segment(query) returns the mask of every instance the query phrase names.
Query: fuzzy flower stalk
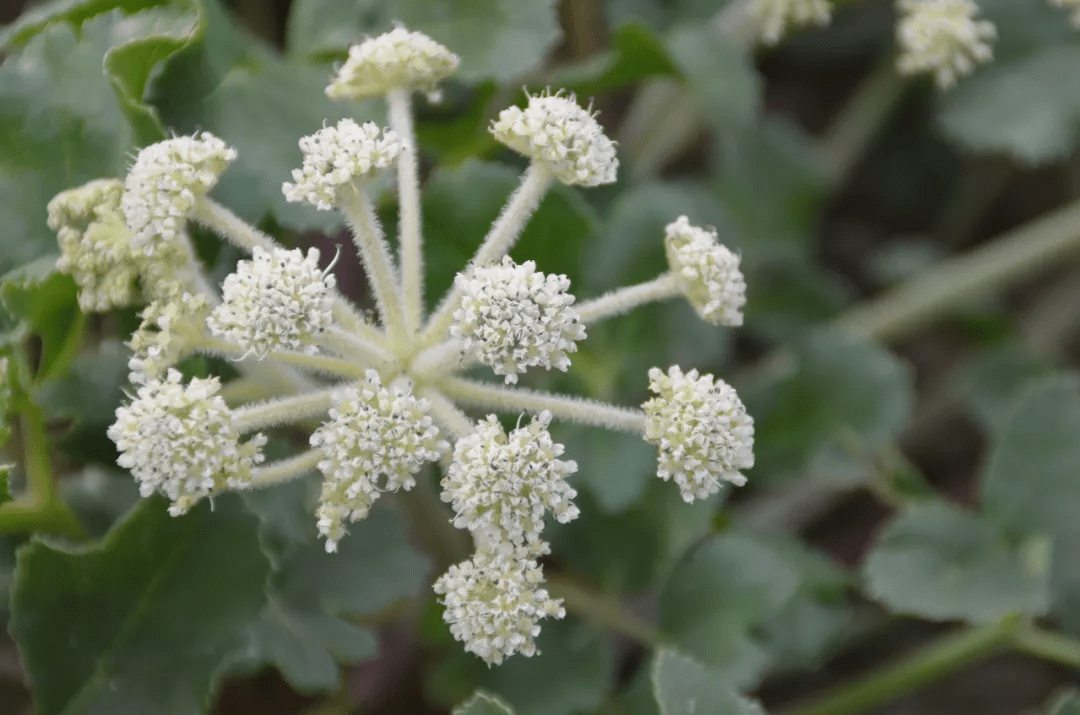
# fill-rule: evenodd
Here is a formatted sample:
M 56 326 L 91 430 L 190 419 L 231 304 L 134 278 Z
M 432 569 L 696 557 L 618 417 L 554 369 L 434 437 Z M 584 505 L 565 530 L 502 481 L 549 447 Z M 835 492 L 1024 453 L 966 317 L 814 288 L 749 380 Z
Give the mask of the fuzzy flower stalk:
M 587 188 L 616 181 L 617 150 L 592 111 L 562 92 L 525 95 L 523 106 L 504 109 L 489 128 L 496 140 L 529 161 L 520 183 L 449 291 L 430 316 L 423 311 L 422 220 L 411 102 L 415 91 L 431 96 L 458 65 L 458 57 L 429 37 L 400 28 L 355 45 L 326 92 L 343 102 L 381 96 L 388 102 L 390 127 L 344 119 L 298 140 L 303 160 L 282 187 L 287 200 L 338 213 L 349 229 L 374 295 L 378 319 L 369 319 L 340 295 L 327 255 L 281 246 L 209 197 L 236 152 L 210 134 L 170 139 L 141 149 L 127 177 L 96 181 L 57 196 L 48 209 L 62 249 L 60 268 L 74 276 L 85 310 L 104 310 L 143 301 L 142 324 L 130 338 L 132 393 L 108 432 L 144 495 L 162 493 L 176 516 L 223 491 L 257 489 L 317 472 L 321 483 L 311 527 L 333 552 L 355 523 L 391 498 L 440 544 L 472 542 L 439 558 L 448 570 L 434 582 L 452 635 L 488 664 L 534 654 L 543 619 L 564 617 L 565 609 L 544 587 L 547 524 L 579 518 L 572 478 L 578 467 L 549 431 L 553 422 L 566 421 L 630 432 L 658 447 L 658 478 L 672 481 L 686 501 L 706 498 L 726 484 L 741 485 L 753 461 L 753 423 L 732 387 L 715 377 L 666 365 L 648 374 L 653 397 L 635 409 L 516 386 L 531 373 L 569 369 L 590 325 L 654 301 L 683 297 L 709 325 L 741 326 L 746 287 L 738 255 L 720 243 L 716 231 L 677 216 L 657 240 L 665 246 L 668 268 L 652 280 L 579 301 L 567 276 L 543 272 L 533 261 L 516 262 L 508 255 L 544 195 L 555 182 Z M 219 288 L 210 284 L 187 238 L 188 221 L 198 222 L 246 252 Z M 396 173 L 400 233 L 393 253 L 374 210 L 379 178 Z M 265 461 L 266 430 L 285 425 L 308 430 L 308 448 L 278 461 Z M 184 375 L 183 359 L 198 354 L 228 359 L 241 374 L 234 382 Z M 479 365 L 495 378 L 479 381 L 463 374 Z M 441 481 L 429 473 L 438 464 Z

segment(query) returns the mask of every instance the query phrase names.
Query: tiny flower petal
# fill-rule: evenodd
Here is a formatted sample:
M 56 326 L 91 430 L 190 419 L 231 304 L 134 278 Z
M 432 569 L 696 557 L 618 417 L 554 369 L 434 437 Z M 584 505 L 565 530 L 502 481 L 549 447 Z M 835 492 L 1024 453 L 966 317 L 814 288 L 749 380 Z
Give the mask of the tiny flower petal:
M 566 615 L 561 600 L 552 599 L 546 590 L 540 587 L 543 582 L 542 570 L 536 559 L 549 551 L 547 544 L 540 542 L 529 547 L 484 544 L 470 560 L 454 565 L 436 581 L 433 588 L 445 608 L 443 616 L 455 638 L 463 643 L 466 650 L 475 654 L 489 664 L 500 664 L 504 659 L 517 653 L 530 657 L 538 653 L 534 642 L 541 629 L 537 622 L 547 617 L 562 618 Z
M 972 0 L 898 0 L 898 9 L 902 15 L 897 24 L 897 38 L 899 46 L 898 71 L 903 74 L 932 73 L 939 88 L 945 89 L 954 85 L 958 78 L 971 73 L 978 64 L 989 62 L 992 58 L 992 43 L 996 37 L 996 28 L 990 21 L 977 19 L 980 7 Z
M 338 204 L 340 191 L 361 182 L 367 181 L 394 163 L 401 149 L 401 144 L 396 134 L 391 129 L 381 130 L 372 121 L 359 125 L 351 119 L 342 119 L 335 127 L 327 127 L 311 135 L 300 139 L 299 144 L 304 156 L 302 168 L 293 170 L 292 176 L 295 183 L 283 183 L 283 193 L 289 202 L 308 202 L 323 210 L 331 210 Z
M 566 482 L 566 478 L 577 470 L 576 462 L 556 459 L 564 452 L 563 445 L 553 442 L 547 428 L 552 414 L 543 411 L 527 426 L 513 430 L 508 436 L 495 416 L 491 415 L 477 425 L 475 433 L 457 440 L 451 465 L 442 482 L 442 500 L 450 503 L 455 513 L 454 525 L 483 535 L 486 539 L 520 545 L 538 541 L 546 511 L 550 510 L 559 522 L 565 523 L 577 518 L 579 511 L 572 501 L 577 492 Z
M 716 231 L 691 226 L 684 215 L 666 227 L 665 246 L 670 267 L 680 288 L 703 320 L 716 325 L 739 326 L 743 323 L 742 308 L 746 301 L 745 295 L 746 285 L 740 269 L 740 258 L 723 245 L 718 244 Z
M 580 107 L 571 96 L 545 95 L 530 95 L 527 108 L 510 107 L 502 111 L 490 130 L 497 140 L 519 153 L 548 166 L 561 182 L 572 185 L 593 186 L 615 182 L 618 165 L 615 144 L 606 135 L 592 113 Z
M 364 519 L 382 491 L 410 490 L 416 484 L 412 475 L 427 462 L 436 460 L 449 446 L 438 439 L 439 431 L 427 413 L 431 406 L 428 401 L 414 397 L 407 385 L 395 383 L 388 388 L 383 386 L 377 372 L 369 369 L 365 382 L 336 392 L 328 420 L 310 436 L 310 445 L 322 450 L 324 458 L 317 466 L 325 476 L 318 512 L 318 529 L 326 539 L 326 551 L 334 551 L 338 542 L 345 534 L 345 523 Z
M 242 488 L 250 481 L 252 467 L 264 459 L 258 449 L 267 441 L 260 434 L 243 444 L 232 422 L 231 412 L 218 392 L 220 388 L 218 378 L 196 379 L 183 386 L 179 371 L 170 369 L 165 380 L 150 380 L 138 388 L 136 399 L 116 410 L 116 421 L 107 432 L 120 452 L 119 465 L 130 470 L 140 486 L 140 493 L 145 497 L 159 491 L 173 502 L 169 513 L 181 515 L 199 500 L 219 490 Z
M 325 92 L 332 99 L 356 100 L 381 96 L 395 89 L 415 90 L 428 93 L 436 92 L 437 84 L 454 73 L 461 59 L 448 49 L 422 33 L 409 31 L 401 26 L 393 30 L 350 47 L 348 57 Z
M 792 28 L 815 24 L 821 26 L 827 25 L 831 19 L 832 9 L 832 0 L 754 0 L 751 11 L 757 21 L 762 42 L 771 45 L 776 44 Z
M 236 151 L 208 132 L 204 132 L 197 137 L 179 137 L 159 142 L 142 148 L 125 180 L 121 206 L 129 228 L 133 234 L 133 244 L 151 256 L 158 246 L 173 242 L 182 230 L 186 219 L 195 207 L 196 203 L 212 189 L 221 174 L 236 157 Z
M 719 491 L 720 480 L 740 486 L 747 480 L 739 471 L 753 467 L 753 422 L 732 387 L 710 375 L 700 376 L 694 369 L 684 375 L 678 366 L 672 366 L 666 374 L 657 368 L 650 369 L 650 389 L 659 396 L 642 405 L 646 415 L 645 439 L 659 448 L 659 463 L 657 475 L 664 480 L 674 479 L 687 503 Z
M 566 371 L 570 364 L 568 354 L 577 351 L 576 342 L 586 338 L 585 328 L 572 306 L 576 299 L 567 292 L 571 282 L 566 276 L 537 273 L 533 260 L 517 265 L 508 256 L 499 264 L 475 268 L 457 276 L 456 283 L 464 293 L 459 307 L 455 312 L 451 336 L 463 341 L 465 351 L 474 355 L 479 362 L 490 367 L 508 383 L 516 383 L 518 375 L 534 365 Z
M 140 314 L 142 322 L 127 344 L 134 351 L 129 361 L 130 381 L 135 384 L 141 384 L 160 379 L 168 368 L 176 364 L 205 333 L 205 323 L 210 310 L 206 296 L 180 292 L 177 287 L 174 296 L 153 301 Z
M 261 359 L 275 349 L 301 350 L 309 354 L 317 352 L 315 337 L 331 325 L 335 283 L 334 277 L 319 270 L 319 250 L 310 248 L 306 257 L 299 249 L 287 250 L 277 247 L 271 253 L 255 246 L 252 259 L 239 261 L 235 272 L 226 277 L 223 286 L 223 301 L 208 318 L 207 325 L 212 333 L 238 344 L 247 354 Z

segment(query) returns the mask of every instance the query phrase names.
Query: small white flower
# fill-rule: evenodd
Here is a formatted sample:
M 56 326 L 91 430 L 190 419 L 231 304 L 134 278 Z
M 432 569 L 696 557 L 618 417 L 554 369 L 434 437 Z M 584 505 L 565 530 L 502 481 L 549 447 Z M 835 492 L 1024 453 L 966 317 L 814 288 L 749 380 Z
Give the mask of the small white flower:
M 565 612 L 561 600 L 552 599 L 546 590 L 540 587 L 543 582 L 542 570 L 536 559 L 549 552 L 548 544 L 539 542 L 529 547 L 489 544 L 482 545 L 470 560 L 452 566 L 432 586 L 445 608 L 444 617 L 455 639 L 464 643 L 465 649 L 477 655 L 489 664 L 500 664 L 505 658 L 517 653 L 530 657 L 538 653 L 534 642 L 541 629 L 537 622 L 547 617 L 564 618 Z
M 533 260 L 517 265 L 507 256 L 501 263 L 473 269 L 456 277 L 457 284 L 464 293 L 460 305 L 455 312 L 450 336 L 464 341 L 464 352 L 473 354 L 479 362 L 490 367 L 508 383 L 516 383 L 518 375 L 534 365 L 566 371 L 570 364 L 568 354 L 577 351 L 576 342 L 585 338 L 585 328 L 572 306 L 576 298 L 567 292 L 571 282 L 566 276 L 537 273 Z
M 431 94 L 435 92 L 439 82 L 453 74 L 460 62 L 460 58 L 448 49 L 422 33 L 409 31 L 401 26 L 393 30 L 350 47 L 348 58 L 326 90 L 326 94 L 333 99 L 357 100 L 384 95 L 395 89 L 415 90 Z
M 502 111 L 489 129 L 496 139 L 520 154 L 547 165 L 561 182 L 572 185 L 593 186 L 615 182 L 618 165 L 615 144 L 606 135 L 592 113 L 580 107 L 572 97 L 545 94 L 530 95 L 527 108 L 510 107 Z
M 317 466 L 325 476 L 318 514 L 318 530 L 326 539 L 326 551 L 334 551 L 338 542 L 345 534 L 345 523 L 364 519 L 381 492 L 411 489 L 416 484 L 413 475 L 427 462 L 436 460 L 449 446 L 438 439 L 439 431 L 428 414 L 430 402 L 414 397 L 406 384 L 396 383 L 387 388 L 383 386 L 377 372 L 369 369 L 365 381 L 336 392 L 328 420 L 310 436 L 310 445 L 322 450 L 324 457 Z
M 1070 22 L 1080 30 L 1080 0 L 1049 0 L 1051 5 L 1062 8 L 1071 13 L 1070 18 Z
M 710 375 L 699 376 L 697 369 L 684 374 L 678 366 L 672 366 L 666 374 L 656 367 L 649 371 L 650 389 L 659 396 L 642 405 L 646 415 L 645 439 L 659 448 L 658 476 L 665 480 L 674 479 L 687 503 L 719 491 L 720 480 L 739 486 L 745 484 L 746 479 L 739 471 L 753 467 L 753 422 L 732 387 Z
M 210 310 L 206 295 L 181 292 L 177 289 L 175 297 L 158 299 L 150 303 L 140 314 L 142 322 L 127 344 L 134 352 L 129 360 L 130 381 L 135 384 L 142 384 L 152 380 L 160 379 L 168 368 L 176 364 L 190 349 L 192 345 L 205 335 L 204 324 Z
M 467 528 L 489 540 L 518 544 L 537 541 L 544 524 L 545 514 L 549 509 L 560 523 L 567 523 L 580 514 L 572 500 L 577 493 L 565 479 L 577 470 L 576 462 L 559 460 L 564 450 L 563 445 L 553 442 L 547 428 L 551 420 L 551 413 L 544 411 L 534 418 L 528 426 L 513 430 L 508 436 L 494 414 L 477 424 L 475 432 L 458 440 L 455 446 L 453 461 L 442 482 L 442 500 L 450 503 L 455 513 L 454 525 L 459 528 Z
M 760 36 L 763 43 L 771 45 L 776 44 L 786 33 L 789 27 L 798 27 L 813 24 L 822 26 L 827 25 L 831 18 L 832 10 L 832 0 L 753 0 L 752 11 L 760 29 Z
M 315 336 L 332 325 L 335 281 L 333 276 L 319 269 L 319 250 L 310 248 L 306 256 L 298 249 L 275 248 L 272 253 L 255 246 L 252 259 L 239 261 L 235 272 L 227 276 L 223 284 L 223 301 L 208 318 L 207 325 L 212 333 L 238 344 L 249 355 L 262 359 L 274 349 L 301 350 L 308 354 L 316 354 Z
M 179 137 L 159 142 L 142 148 L 125 180 L 121 208 L 132 233 L 134 245 L 142 249 L 146 255 L 152 255 L 159 245 L 172 243 L 183 229 L 186 219 L 195 207 L 198 200 L 205 196 L 217 182 L 219 176 L 236 157 L 236 151 L 208 132 L 204 132 L 196 137 Z
M 345 118 L 333 127 L 326 127 L 312 135 L 301 138 L 299 144 L 304 156 L 302 168 L 292 170 L 293 183 L 283 183 L 283 193 L 289 202 L 308 202 L 323 210 L 331 210 L 338 204 L 340 190 L 371 179 L 380 171 L 393 165 L 401 149 L 401 144 L 394 130 L 381 130 L 372 121 L 359 125 L 351 119 Z
M 120 466 L 129 469 L 139 484 L 142 497 L 160 492 L 172 501 L 170 514 L 181 515 L 199 500 L 219 490 L 243 488 L 250 480 L 252 467 L 264 459 L 258 449 L 267 441 L 260 433 L 241 446 L 239 434 L 233 425 L 230 410 L 218 393 L 220 386 L 218 379 L 194 379 L 186 386 L 181 383 L 181 373 L 171 368 L 165 380 L 154 379 L 139 387 L 134 400 L 116 410 L 116 421 L 107 431 L 121 453 L 117 461 Z
M 718 242 L 715 229 L 707 230 L 690 225 L 685 215 L 666 227 L 665 246 L 670 267 L 680 288 L 703 320 L 715 325 L 740 326 L 743 322 L 742 308 L 746 301 L 745 294 L 746 284 L 739 267 L 740 261 L 738 256 Z
M 903 74 L 932 73 L 939 88 L 945 89 L 954 85 L 958 78 L 971 73 L 978 64 L 989 62 L 992 58 L 992 43 L 996 37 L 996 28 L 990 21 L 977 19 L 980 7 L 972 0 L 898 0 L 898 7 L 902 15 L 897 25 L 897 38 L 900 49 L 897 69 Z

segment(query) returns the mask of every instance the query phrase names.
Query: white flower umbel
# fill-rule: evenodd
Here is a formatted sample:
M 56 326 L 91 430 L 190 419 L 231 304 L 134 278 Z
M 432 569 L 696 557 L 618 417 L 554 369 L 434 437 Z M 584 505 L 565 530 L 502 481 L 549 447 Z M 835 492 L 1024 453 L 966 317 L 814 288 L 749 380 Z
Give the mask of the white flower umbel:
M 1080 29 L 1080 0 L 1049 0 L 1051 5 L 1064 9 L 1071 14 L 1070 21 L 1074 27 Z
M 547 166 L 559 181 L 571 185 L 594 186 L 615 182 L 618 165 L 615 144 L 605 134 L 592 112 L 579 106 L 572 95 L 568 97 L 546 94 L 529 95 L 527 108 L 510 107 L 502 111 L 490 128 L 495 138 L 515 151 Z
M 741 487 L 747 481 L 740 471 L 753 466 L 753 422 L 732 387 L 710 375 L 699 375 L 695 369 L 684 374 L 678 366 L 672 366 L 666 374 L 658 368 L 650 369 L 650 390 L 659 395 L 642 405 L 645 412 L 645 439 L 659 447 L 658 476 L 666 481 L 672 478 L 680 488 L 684 501 L 689 502 L 706 497 L 718 491 L 722 480 Z
M 319 251 L 314 248 L 309 249 L 306 256 L 299 249 L 289 250 L 276 247 L 271 254 L 256 246 L 251 260 L 240 261 L 235 272 L 229 275 L 223 283 L 223 301 L 208 318 L 207 325 L 213 334 L 234 342 L 248 355 L 263 359 L 271 350 L 284 349 L 298 350 L 310 354 L 317 352 L 317 337 L 332 325 L 336 283 L 333 276 L 318 267 Z
M 165 380 L 150 380 L 138 388 L 136 399 L 116 410 L 116 421 L 107 432 L 120 452 L 119 465 L 130 470 L 140 486 L 140 492 L 144 497 L 159 492 L 171 500 L 170 514 L 182 514 L 199 500 L 220 490 L 243 488 L 250 480 L 252 468 L 264 459 L 258 449 L 267 441 L 260 433 L 241 445 L 239 434 L 232 422 L 230 410 L 218 393 L 220 386 L 218 378 L 194 379 L 185 386 L 178 371 L 170 369 Z
M 534 641 L 540 632 L 539 621 L 547 617 L 562 618 L 566 615 L 561 600 L 552 599 L 543 586 L 543 572 L 536 559 L 549 551 L 547 544 L 540 542 L 529 547 L 494 544 L 483 545 L 471 559 L 453 566 L 435 582 L 434 589 L 445 608 L 443 616 L 455 638 L 463 643 L 466 650 L 475 654 L 489 664 L 500 664 L 505 658 L 518 653 L 528 656 L 538 654 Z
M 951 88 L 959 78 L 971 73 L 978 64 L 989 62 L 992 58 L 992 44 L 996 37 L 996 28 L 990 21 L 977 19 L 980 7 L 972 0 L 898 0 L 898 8 L 901 14 L 896 30 L 899 47 L 898 70 L 903 74 L 931 73 L 940 89 Z
M 517 265 L 507 256 L 500 264 L 475 268 L 457 276 L 456 281 L 463 295 L 450 332 L 451 336 L 462 341 L 465 352 L 474 356 L 477 361 L 490 367 L 508 383 L 517 383 L 517 375 L 534 366 L 566 371 L 570 364 L 568 354 L 577 351 L 576 342 L 585 338 L 585 330 L 572 306 L 576 298 L 567 291 L 571 283 L 566 276 L 540 273 L 532 260 Z
M 288 201 L 310 203 L 322 210 L 331 210 L 340 205 L 341 190 L 372 180 L 380 171 L 392 166 L 400 151 L 400 143 L 393 130 L 382 130 L 372 121 L 359 125 L 351 119 L 345 118 L 332 127 L 327 127 L 301 139 L 299 145 L 303 153 L 303 166 L 292 171 L 293 183 L 283 183 L 283 193 Z
M 318 512 L 318 529 L 325 538 L 327 551 L 335 551 L 337 542 L 345 535 L 345 524 L 366 517 L 374 501 L 385 491 L 410 490 L 415 484 L 413 474 L 427 462 L 435 460 L 449 447 L 438 439 L 439 431 L 428 414 L 430 406 L 426 400 L 415 398 L 404 381 L 384 388 L 377 372 L 369 370 L 365 380 L 334 395 L 334 407 L 329 411 L 330 419 L 311 435 L 310 443 L 324 454 L 317 467 L 325 476 Z
M 814 24 L 821 26 L 827 25 L 831 19 L 832 7 L 832 0 L 752 0 L 752 11 L 762 42 L 769 45 L 776 44 L 782 39 L 789 29 Z
M 205 334 L 205 322 L 210 311 L 207 295 L 186 293 L 179 293 L 174 297 L 155 300 L 140 313 L 143 322 L 132 336 L 128 344 L 133 353 L 129 360 L 130 382 L 139 384 L 158 379 L 184 356 L 195 349 Z
M 121 207 L 133 237 L 134 245 L 141 248 L 146 255 L 152 255 L 159 245 L 175 242 L 183 228 L 186 220 L 196 208 L 198 202 L 216 183 L 219 176 L 236 157 L 236 152 L 221 140 L 206 131 L 196 137 L 179 137 L 152 144 L 142 149 L 125 179 Z
M 461 58 L 423 33 L 409 31 L 402 26 L 393 30 L 350 47 L 348 57 L 326 90 L 328 97 L 341 100 L 357 100 L 382 96 L 395 89 L 435 93 L 438 83 L 451 75 L 458 67 Z
M 716 325 L 741 326 L 743 322 L 742 308 L 746 301 L 745 294 L 746 284 L 739 267 L 740 261 L 738 256 L 718 242 L 715 229 L 708 230 L 690 225 L 686 216 L 682 216 L 666 227 L 665 245 L 668 261 L 677 284 L 702 319 Z
M 578 469 L 575 462 L 557 459 L 564 453 L 563 445 L 553 442 L 548 431 L 552 416 L 549 412 L 542 412 L 527 425 L 506 433 L 495 415 L 490 415 L 477 425 L 474 433 L 457 441 L 452 462 L 442 482 L 442 500 L 451 504 L 455 514 L 454 525 L 483 535 L 486 540 L 518 544 L 538 541 L 543 528 L 545 512 L 550 511 L 560 523 L 570 522 L 580 514 L 572 502 L 577 493 L 565 480 Z

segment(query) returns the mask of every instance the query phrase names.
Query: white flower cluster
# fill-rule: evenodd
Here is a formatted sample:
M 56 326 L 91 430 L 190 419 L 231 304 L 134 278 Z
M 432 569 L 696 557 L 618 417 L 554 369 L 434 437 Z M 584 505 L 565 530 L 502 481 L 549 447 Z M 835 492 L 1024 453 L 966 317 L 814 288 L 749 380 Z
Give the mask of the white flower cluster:
M 345 118 L 333 127 L 327 127 L 298 141 L 304 157 L 302 168 L 292 170 L 294 183 L 283 183 L 283 193 L 288 201 L 310 203 L 322 210 L 331 210 L 340 203 L 340 192 L 360 182 L 370 180 L 380 171 L 392 165 L 401 151 L 401 142 L 392 130 L 381 130 L 372 121 L 359 125 L 351 119 Z
M 546 617 L 564 618 L 565 612 L 561 600 L 552 599 L 542 586 L 543 576 L 536 558 L 548 552 L 547 544 L 540 542 L 529 547 L 501 544 L 479 549 L 470 560 L 453 566 L 434 583 L 434 588 L 445 608 L 445 617 L 455 638 L 465 644 L 465 648 L 490 664 L 500 664 L 505 658 L 517 653 L 532 656 L 537 652 L 534 640 L 540 632 L 538 621 Z
M 540 273 L 532 260 L 517 265 L 507 256 L 501 263 L 472 269 L 455 277 L 457 284 L 464 292 L 460 306 L 455 312 L 451 335 L 463 341 L 465 352 L 474 356 L 480 363 L 490 367 L 508 383 L 516 383 L 518 375 L 534 365 L 566 371 L 570 364 L 568 354 L 577 351 L 576 342 L 585 338 L 585 328 L 572 306 L 576 299 L 568 291 L 570 281 L 566 276 Z
M 306 257 L 299 249 L 287 250 L 276 247 L 272 253 L 255 246 L 252 259 L 239 261 L 235 272 L 229 275 L 223 283 L 223 301 L 208 318 L 207 325 L 212 333 L 234 342 L 249 355 L 261 359 L 274 349 L 291 349 L 313 354 L 318 351 L 315 338 L 332 324 L 336 282 L 333 276 L 320 270 L 318 264 L 320 253 L 316 248 L 309 249 Z
M 686 216 L 682 216 L 666 227 L 665 245 L 668 262 L 680 288 L 703 320 L 712 324 L 736 327 L 743 324 L 742 308 L 745 304 L 746 283 L 739 267 L 741 259 L 730 250 L 717 242 L 716 230 L 707 230 L 690 225 Z
M 397 383 L 385 388 L 375 370 L 368 370 L 365 381 L 339 391 L 334 395 L 334 406 L 329 412 L 330 420 L 318 428 L 310 437 L 310 444 L 322 451 L 323 459 L 317 464 L 324 477 L 318 516 L 318 530 L 326 539 L 326 551 L 334 551 L 338 542 L 345 534 L 345 522 L 364 519 L 382 491 L 410 490 L 415 484 L 413 476 L 426 462 L 436 460 L 449 446 L 438 439 L 439 431 L 427 414 L 430 407 L 428 401 L 414 397 L 407 385 Z
M 140 314 L 142 321 L 128 343 L 133 353 L 129 360 L 130 382 L 141 384 L 160 378 L 168 368 L 176 364 L 195 343 L 205 335 L 205 322 L 210 312 L 207 296 L 203 294 L 193 294 L 184 292 L 169 298 L 161 298 L 149 304 Z
M 208 132 L 204 132 L 197 137 L 178 137 L 147 146 L 140 151 L 125 180 L 121 206 L 129 228 L 133 234 L 133 244 L 149 256 L 161 245 L 173 242 L 183 229 L 185 221 L 194 209 L 198 200 L 207 194 L 216 183 L 219 176 L 236 157 L 236 151 Z
M 1050 0 L 1050 4 L 1056 7 L 1062 8 L 1071 13 L 1070 18 L 1071 23 L 1080 30 L 1080 0 Z
M 646 415 L 645 439 L 659 447 L 659 466 L 657 475 L 666 481 L 672 478 L 679 487 L 686 502 L 707 497 L 718 491 L 722 480 L 741 487 L 747 481 L 740 471 L 753 467 L 753 422 L 732 387 L 710 375 L 699 376 L 696 369 L 684 374 L 678 366 L 672 366 L 666 375 L 656 367 L 649 371 L 650 389 L 659 396 L 642 405 Z
M 217 378 L 195 379 L 185 386 L 178 371 L 170 369 L 165 380 L 151 379 L 139 387 L 134 401 L 116 410 L 116 421 L 107 432 L 121 453 L 117 464 L 131 471 L 140 486 L 140 492 L 144 497 L 159 491 L 171 501 L 170 512 L 175 515 L 184 513 L 199 500 L 220 490 L 243 488 L 250 478 L 252 467 L 264 459 L 258 449 L 267 441 L 263 435 L 258 434 L 241 446 L 239 434 L 233 425 L 229 408 L 218 394 L 220 384 Z
M 931 73 L 940 89 L 952 87 L 959 78 L 971 73 L 978 64 L 989 62 L 992 58 L 992 44 L 996 37 L 996 29 L 991 21 L 977 19 L 980 7 L 972 0 L 898 0 L 898 8 L 902 15 L 898 22 L 896 31 L 899 47 L 898 70 L 904 74 Z
M 830 21 L 832 12 L 832 0 L 753 0 L 752 12 L 760 29 L 760 36 L 763 43 L 771 45 L 778 43 L 790 27 L 798 27 L 811 24 L 826 25 Z
M 606 135 L 592 113 L 579 106 L 572 97 L 545 94 L 529 96 L 527 108 L 510 107 L 502 111 L 489 129 L 496 139 L 521 154 L 547 166 L 559 181 L 570 185 L 595 186 L 615 182 L 618 165 L 615 144 Z
M 442 482 L 443 500 L 450 503 L 455 513 L 454 525 L 480 535 L 486 541 L 511 543 L 517 545 L 539 541 L 546 512 L 550 510 L 559 523 L 569 522 L 580 514 L 572 500 L 577 493 L 565 480 L 578 469 L 575 462 L 557 459 L 564 453 L 563 445 L 553 442 L 548 430 L 552 417 L 549 412 L 542 412 L 525 427 L 515 429 L 508 436 L 494 414 L 477 424 L 475 433 L 457 440 L 452 464 Z
M 460 58 L 448 49 L 422 33 L 409 31 L 401 26 L 393 30 L 350 47 L 348 57 L 326 90 L 326 94 L 333 99 L 358 100 L 385 95 L 394 89 L 416 90 L 431 94 L 435 92 L 438 83 L 453 74 L 460 62 Z

